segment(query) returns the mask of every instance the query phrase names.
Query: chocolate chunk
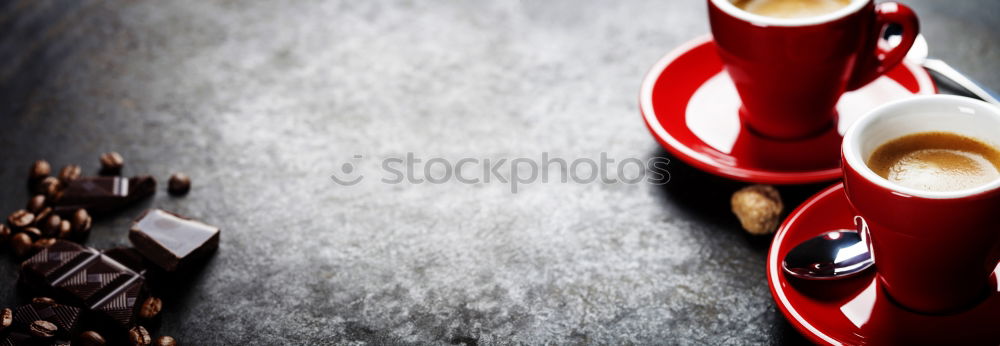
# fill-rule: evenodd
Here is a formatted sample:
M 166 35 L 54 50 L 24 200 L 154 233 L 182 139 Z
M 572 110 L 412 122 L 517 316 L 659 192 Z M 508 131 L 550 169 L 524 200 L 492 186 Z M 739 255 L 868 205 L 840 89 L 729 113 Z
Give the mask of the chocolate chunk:
M 0 339 L 0 346 L 12 346 L 31 345 L 33 337 L 25 331 L 14 331 L 2 339 Z
M 124 265 L 135 272 L 146 275 L 148 270 L 148 266 L 145 259 L 136 249 L 129 247 L 119 247 L 115 248 L 109 249 L 102 251 L 105 255 Z
M 55 203 L 57 213 L 68 216 L 80 209 L 86 209 L 89 213 L 97 215 L 116 211 L 135 202 L 151 196 L 155 193 L 156 185 L 155 179 L 149 176 L 137 176 L 132 178 L 116 177 L 87 177 L 74 180 L 66 187 L 61 196 Z
M 145 299 L 144 280 L 142 274 L 132 270 L 114 259 L 95 250 L 68 241 L 58 240 L 24 262 L 21 269 L 21 283 L 44 293 L 50 293 L 60 301 L 83 307 L 100 318 L 112 321 L 116 325 L 126 329 L 132 326 L 136 320 L 137 304 Z
M 79 326 L 81 312 L 78 308 L 66 305 L 43 303 L 31 303 L 18 307 L 13 314 L 13 323 L 11 327 L 12 332 L 6 340 L 11 341 L 11 336 L 15 336 L 15 339 L 19 339 L 16 334 L 34 335 L 45 338 L 69 339 Z M 15 341 L 14 345 L 21 345 Z
M 145 257 L 166 271 L 171 272 L 188 268 L 192 262 L 198 261 L 206 257 L 218 248 L 220 229 L 170 212 L 159 209 L 152 209 L 147 211 L 134 221 L 129 234 L 129 238 L 134 247 Z
M 0 346 L 11 346 L 32 345 L 32 336 L 25 331 L 14 331 L 9 334 L 5 337 L 0 340 Z
M 143 275 L 147 291 L 146 295 L 155 294 L 159 296 L 169 295 L 176 289 L 185 287 L 182 281 L 183 277 L 173 274 L 187 274 L 182 272 L 174 273 L 168 273 L 159 268 L 159 266 L 145 258 L 139 251 L 132 247 L 118 247 L 101 251 L 106 255 L 117 261 L 132 270 Z M 144 301 L 136 301 L 137 306 Z

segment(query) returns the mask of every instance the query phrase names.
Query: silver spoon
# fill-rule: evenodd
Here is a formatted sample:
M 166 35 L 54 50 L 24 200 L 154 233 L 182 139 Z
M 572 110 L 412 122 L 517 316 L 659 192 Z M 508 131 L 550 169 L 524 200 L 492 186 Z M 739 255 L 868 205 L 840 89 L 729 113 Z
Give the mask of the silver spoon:
M 940 76 L 953 82 L 979 98 L 992 104 L 1000 106 L 1000 101 L 988 91 L 942 60 L 936 59 L 928 58 L 929 50 L 927 42 L 923 35 L 918 35 L 912 46 L 905 57 L 906 60 L 921 65 L 925 68 L 936 73 Z
M 795 246 L 783 259 L 782 266 L 785 272 L 795 277 L 811 280 L 825 280 L 845 278 L 862 272 L 871 267 L 874 262 L 870 254 L 866 240 L 867 226 L 862 217 L 855 217 L 856 230 L 836 230 L 828 232 L 807 240 Z

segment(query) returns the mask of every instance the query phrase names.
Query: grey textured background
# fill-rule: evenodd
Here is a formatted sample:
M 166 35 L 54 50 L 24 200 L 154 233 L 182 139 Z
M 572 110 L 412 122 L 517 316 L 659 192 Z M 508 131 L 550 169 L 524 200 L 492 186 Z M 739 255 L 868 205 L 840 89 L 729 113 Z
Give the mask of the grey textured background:
M 128 221 L 150 204 L 189 215 L 224 228 L 220 251 L 188 288 L 168 300 L 158 334 L 173 335 L 184 344 L 294 344 L 356 341 L 374 343 L 560 343 L 770 344 L 803 342 L 774 307 L 765 280 L 764 260 L 770 238 L 746 236 L 728 211 L 728 193 L 742 185 L 704 175 L 676 161 L 668 166 L 673 180 L 664 187 L 647 184 L 555 183 L 527 185 L 514 195 L 504 183 L 379 184 L 378 160 L 413 152 L 419 157 L 536 158 L 544 151 L 560 157 L 650 158 L 665 155 L 645 129 L 636 105 L 639 82 L 648 67 L 671 48 L 707 31 L 704 1 L 292 1 L 0 1 L 0 212 L 20 208 L 27 198 L 23 183 L 29 163 L 43 157 L 57 166 L 78 162 L 94 173 L 100 152 L 116 149 L 126 157 L 128 174 L 151 172 L 163 181 L 173 170 L 187 171 L 195 183 L 190 196 L 172 199 L 162 191 L 152 201 L 97 223 L 88 245 L 103 248 L 125 244 Z M 997 36 L 1000 1 L 906 1 L 918 11 L 932 52 L 992 88 L 1000 90 L 1000 47 Z M 0 306 L 16 305 L 16 261 L 0 260 Z M 370 177 L 354 187 L 337 186 L 328 177 L 348 162 Z M 821 186 L 782 189 L 791 204 L 798 203 Z

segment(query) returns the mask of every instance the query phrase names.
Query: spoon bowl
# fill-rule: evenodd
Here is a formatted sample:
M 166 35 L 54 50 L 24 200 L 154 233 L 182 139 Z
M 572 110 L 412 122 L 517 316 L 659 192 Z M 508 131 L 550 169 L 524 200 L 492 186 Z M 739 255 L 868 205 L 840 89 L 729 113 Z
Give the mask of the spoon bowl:
M 805 241 L 791 249 L 782 262 L 782 268 L 788 274 L 798 278 L 810 280 L 826 280 L 846 278 L 863 272 L 872 266 L 874 262 L 869 251 L 865 235 L 867 229 L 863 219 L 858 218 L 854 219 L 859 230 L 836 230 L 825 233 Z

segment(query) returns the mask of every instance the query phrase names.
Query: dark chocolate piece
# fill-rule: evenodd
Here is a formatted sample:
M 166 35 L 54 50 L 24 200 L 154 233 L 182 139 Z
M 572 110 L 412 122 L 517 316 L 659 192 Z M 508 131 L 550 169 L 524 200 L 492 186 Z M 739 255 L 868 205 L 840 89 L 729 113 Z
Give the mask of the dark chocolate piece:
M 126 329 L 135 324 L 138 305 L 145 298 L 144 279 L 142 274 L 133 270 L 111 257 L 91 248 L 87 248 L 71 242 L 59 240 L 22 263 L 20 282 L 26 285 L 54 295 L 58 301 L 83 307 L 101 318 L 107 319 Z
M 191 263 L 207 257 L 218 248 L 220 229 L 176 214 L 159 209 L 152 209 L 147 211 L 134 221 L 129 234 L 129 238 L 134 247 L 145 257 L 166 271 L 171 272 L 189 267 Z
M 153 195 L 156 189 L 156 180 L 149 176 L 138 176 L 130 178 L 116 177 L 84 177 L 71 181 L 55 203 L 57 213 L 64 216 L 68 216 L 80 209 L 86 209 L 90 214 L 99 215 L 115 211 Z
M 146 276 L 148 269 L 148 265 L 145 259 L 136 249 L 129 247 L 117 247 L 112 249 L 102 250 L 103 253 L 134 271 L 143 275 Z
M 81 312 L 78 308 L 65 305 L 33 302 L 19 307 L 13 312 L 13 325 L 6 331 L 7 335 L 0 340 L 0 346 L 13 345 L 50 345 L 55 344 L 60 340 L 68 340 L 79 331 L 79 325 Z M 32 324 L 40 324 L 36 321 L 45 321 L 55 327 L 50 337 L 33 336 L 31 330 Z
M 71 345 L 69 339 L 64 339 L 60 337 L 46 338 L 41 338 L 33 336 L 29 331 L 15 331 L 0 339 L 0 346 L 64 346 Z

